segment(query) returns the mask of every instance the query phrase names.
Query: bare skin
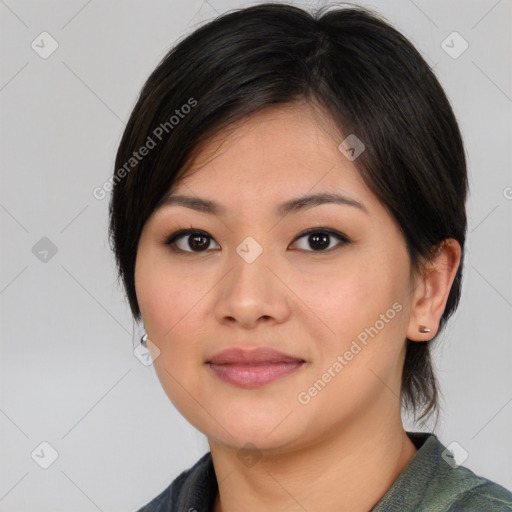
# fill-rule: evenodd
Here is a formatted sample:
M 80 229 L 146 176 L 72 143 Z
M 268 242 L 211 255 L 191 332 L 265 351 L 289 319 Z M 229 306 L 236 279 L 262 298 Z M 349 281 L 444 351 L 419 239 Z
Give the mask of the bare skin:
M 304 512 L 330 511 L 367 512 L 381 499 L 417 451 L 403 429 L 399 399 L 406 338 L 420 342 L 435 336 L 460 260 L 460 245 L 449 238 L 424 273 L 410 273 L 410 262 L 403 236 L 392 217 L 366 186 L 353 163 L 340 152 L 337 145 L 344 139 L 320 112 L 303 103 L 264 110 L 238 124 L 205 147 L 172 193 L 218 201 L 227 211 L 214 215 L 174 204 L 155 211 L 145 225 L 139 243 L 135 273 L 137 295 L 157 374 L 166 393 L 181 414 L 208 439 L 219 487 L 214 512 Z M 205 362 L 214 354 L 235 346 L 252 347 L 267 346 L 302 358 L 307 362 L 293 374 L 252 390 L 222 382 Z M 364 204 L 364 209 L 344 204 L 327 203 L 282 215 L 275 214 L 276 205 L 295 197 L 321 192 L 337 192 Z M 174 252 L 163 242 L 178 229 L 191 227 L 207 232 L 207 250 L 198 250 L 191 235 L 185 235 L 174 244 L 184 252 Z M 311 227 L 332 229 L 348 237 L 347 244 L 330 235 L 327 248 L 317 249 L 300 233 Z M 332 365 L 349 350 L 358 336 L 372 326 L 377 332 L 334 374 Z M 255 240 L 263 252 L 249 264 L 236 249 L 248 236 Z M 255 465 L 240 457 L 249 442 L 256 450 Z M 328 381 L 320 391 L 308 392 L 320 378 Z M 426 325 L 432 330 L 422 335 L 417 326 Z M 331 367 L 331 379 L 323 376 Z

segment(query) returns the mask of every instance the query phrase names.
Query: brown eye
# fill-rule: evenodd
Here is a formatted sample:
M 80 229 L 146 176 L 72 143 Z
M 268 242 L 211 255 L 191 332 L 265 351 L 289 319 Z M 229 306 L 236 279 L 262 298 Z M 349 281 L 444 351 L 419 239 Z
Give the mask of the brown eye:
M 205 232 L 200 230 L 187 229 L 185 230 L 181 230 L 174 233 L 166 240 L 165 244 L 171 246 L 173 251 L 182 252 L 187 252 L 191 253 L 204 252 L 210 248 L 210 241 L 213 241 L 213 238 Z
M 302 238 L 306 238 L 306 245 L 313 250 L 309 250 L 306 246 L 299 249 L 311 252 L 329 252 L 337 247 L 335 246 L 330 245 L 337 240 L 339 245 L 347 245 L 350 241 L 346 236 L 336 231 L 330 229 L 318 228 L 312 228 L 297 237 L 294 242 Z

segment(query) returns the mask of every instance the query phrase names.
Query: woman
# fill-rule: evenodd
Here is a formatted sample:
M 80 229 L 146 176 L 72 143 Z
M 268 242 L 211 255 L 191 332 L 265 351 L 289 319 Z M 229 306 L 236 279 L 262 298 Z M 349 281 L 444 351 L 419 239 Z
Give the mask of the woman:
M 376 14 L 361 8 L 325 9 L 314 15 L 287 4 L 262 4 L 223 15 L 192 33 L 171 50 L 147 80 L 128 123 L 117 154 L 110 213 L 112 246 L 134 318 L 143 321 L 146 332 L 143 338 L 165 392 L 182 415 L 208 438 L 210 451 L 139 511 L 369 511 L 413 511 L 512 510 L 511 492 L 459 465 L 433 433 L 405 432 L 400 411 L 411 410 L 419 421 L 436 414 L 438 392 L 429 348 L 459 304 L 466 226 L 467 175 L 463 143 L 453 111 L 437 79 L 412 44 Z

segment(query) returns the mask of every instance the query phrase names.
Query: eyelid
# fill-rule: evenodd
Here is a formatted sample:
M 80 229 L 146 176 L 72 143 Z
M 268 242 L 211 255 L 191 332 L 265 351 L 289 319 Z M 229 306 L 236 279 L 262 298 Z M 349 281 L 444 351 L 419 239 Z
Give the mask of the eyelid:
M 316 251 L 310 250 L 304 250 L 307 252 L 317 254 L 330 253 L 338 248 L 353 242 L 343 233 L 335 229 L 319 226 L 316 227 L 308 228 L 297 235 L 291 243 L 294 244 L 298 240 L 312 233 L 325 233 L 332 237 L 336 238 L 339 242 L 337 245 L 328 249 Z M 201 229 L 190 227 L 191 228 L 179 229 L 170 235 L 165 237 L 163 244 L 171 246 L 171 250 L 174 252 L 184 254 L 200 254 L 209 252 L 209 248 L 204 251 L 193 251 L 183 250 L 175 247 L 175 242 L 179 239 L 188 235 L 195 234 L 207 238 L 216 242 L 214 238 L 207 232 Z

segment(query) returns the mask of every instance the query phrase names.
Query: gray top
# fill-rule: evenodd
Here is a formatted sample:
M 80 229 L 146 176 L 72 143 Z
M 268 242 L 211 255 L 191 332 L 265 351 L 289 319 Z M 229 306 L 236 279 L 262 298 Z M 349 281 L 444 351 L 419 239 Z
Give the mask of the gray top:
M 418 450 L 384 496 L 369 512 L 512 512 L 512 493 L 500 485 L 477 475 L 465 467 L 456 465 L 451 454 L 433 433 L 406 432 Z M 190 468 L 182 472 L 163 492 L 136 512 L 212 512 L 218 487 L 210 451 L 203 456 Z

